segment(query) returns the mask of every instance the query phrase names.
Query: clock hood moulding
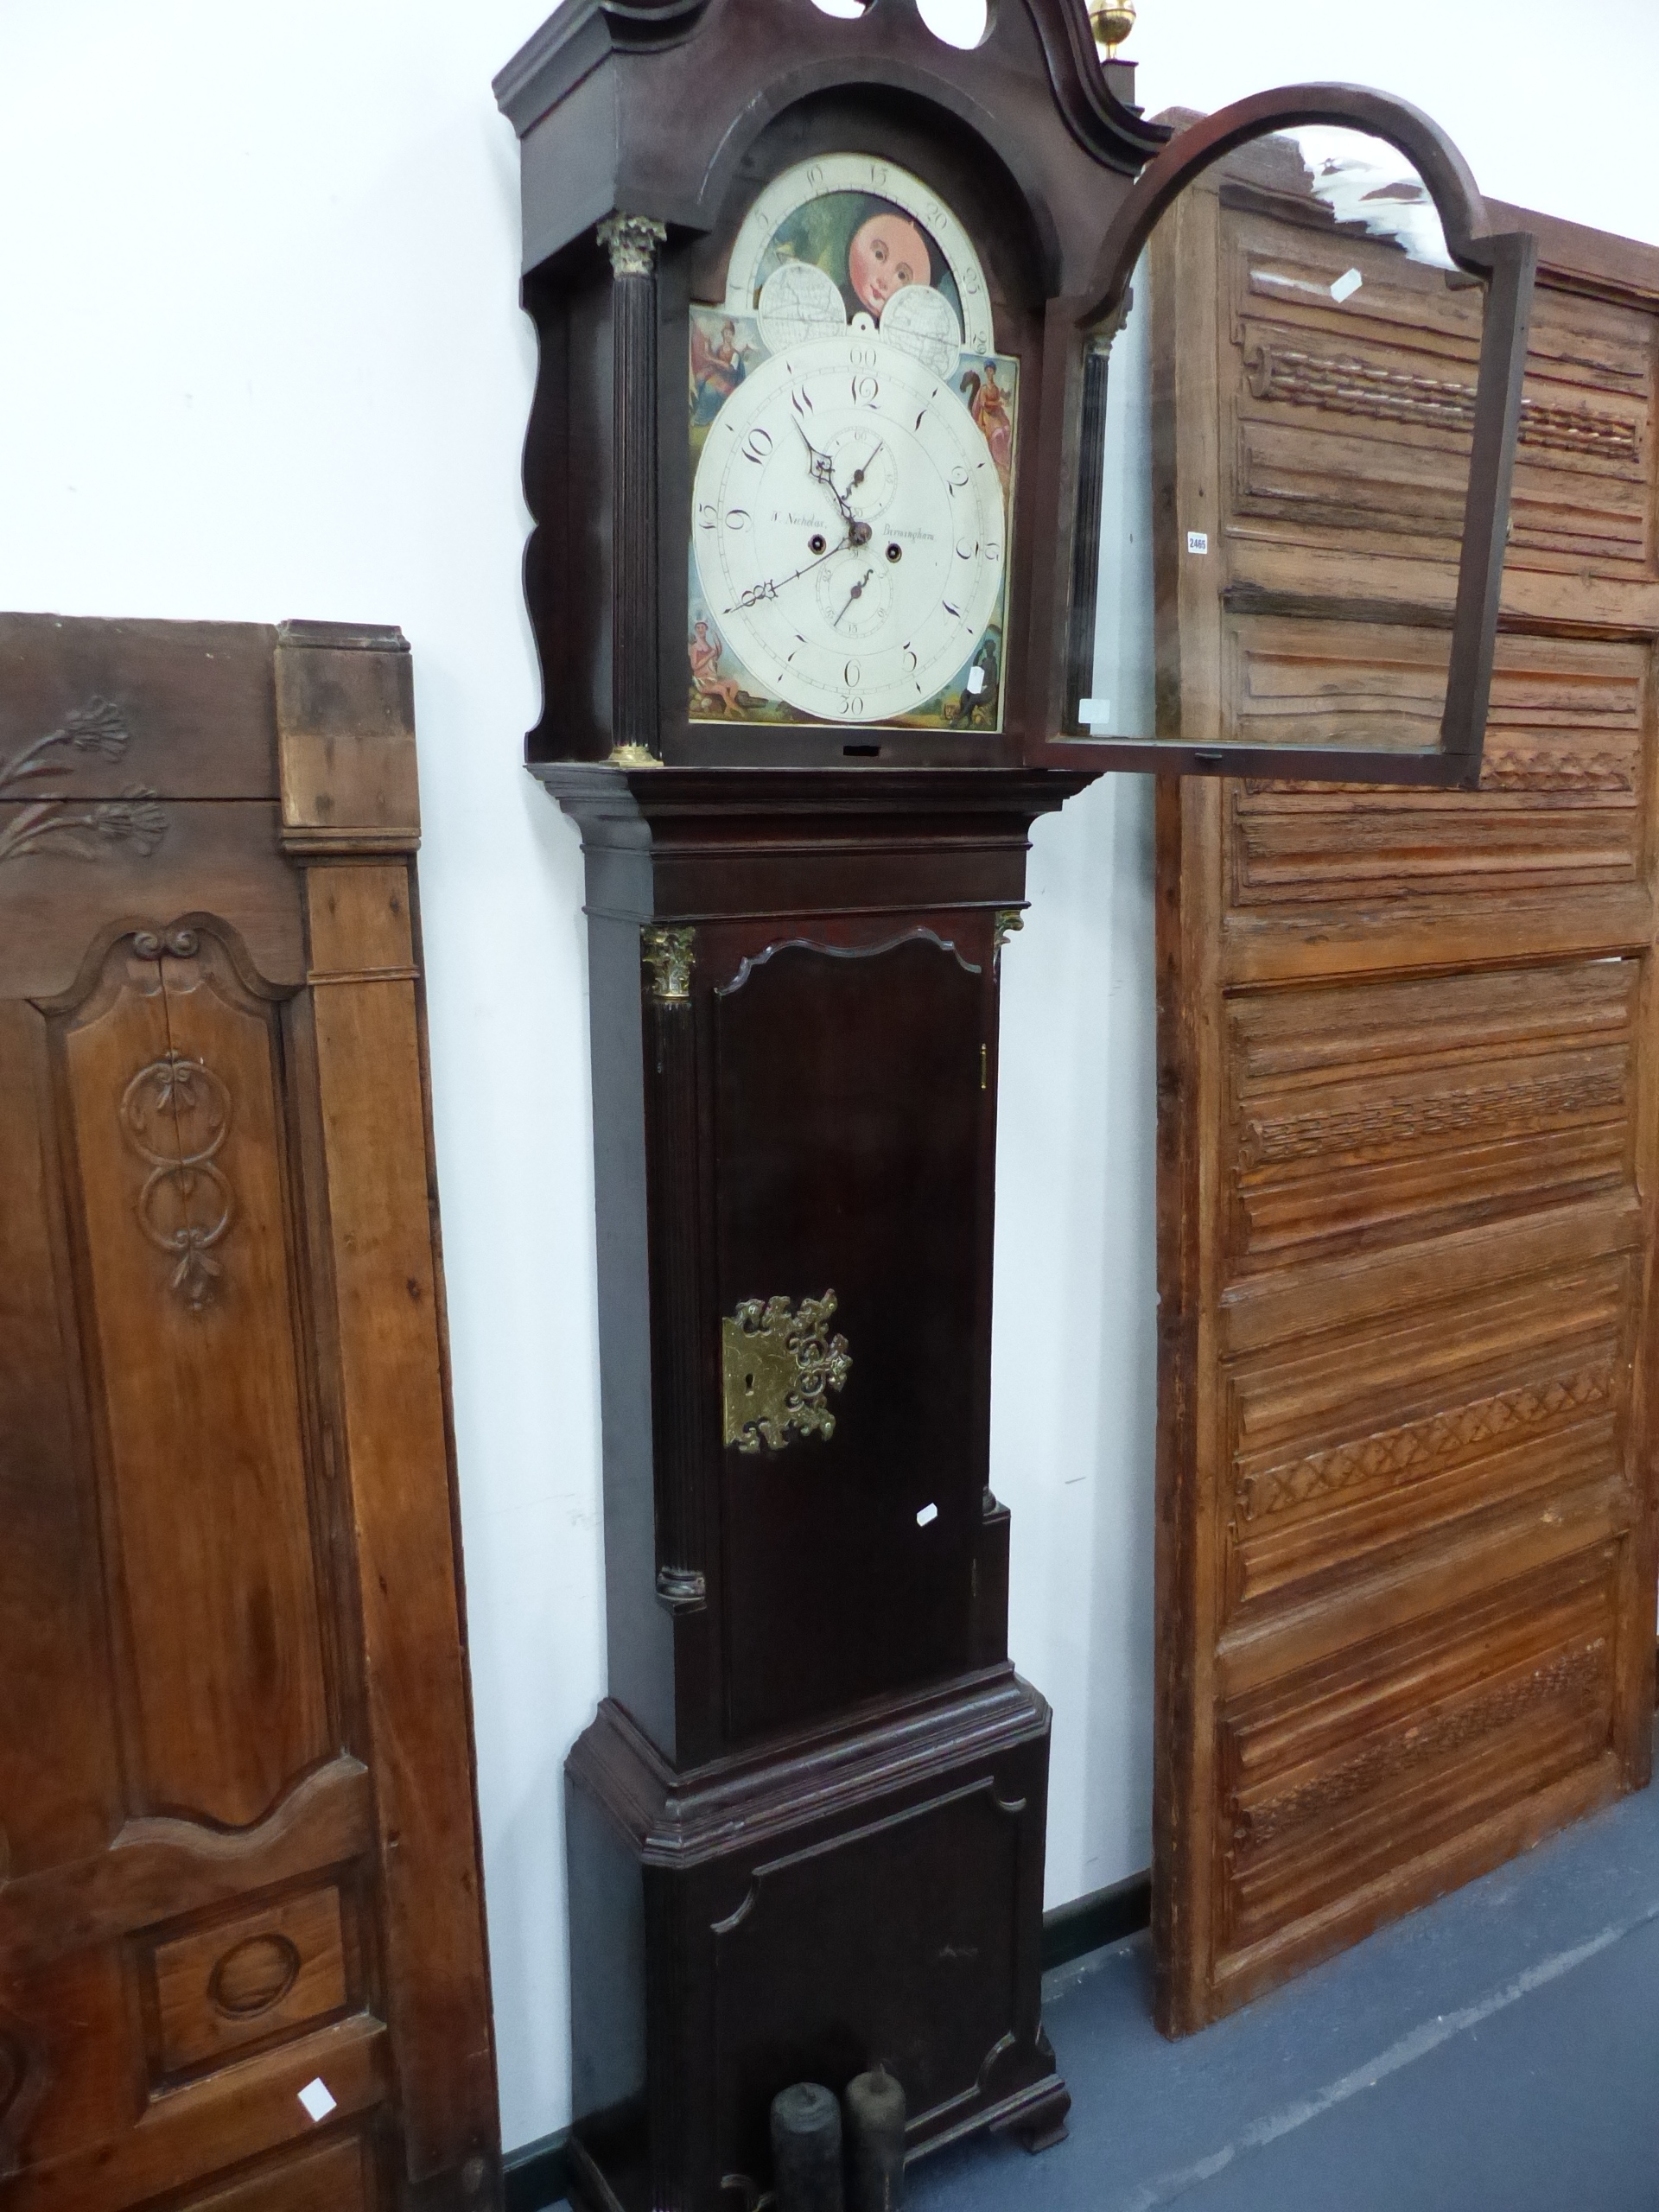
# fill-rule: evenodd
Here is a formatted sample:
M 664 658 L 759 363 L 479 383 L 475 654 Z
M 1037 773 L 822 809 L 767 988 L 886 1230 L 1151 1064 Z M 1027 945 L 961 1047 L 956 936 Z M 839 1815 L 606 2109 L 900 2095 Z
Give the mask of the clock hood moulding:
M 1005 161 L 1048 233 L 1046 249 L 1097 247 L 1109 201 L 1089 204 L 1088 180 L 1101 170 L 1132 177 L 1171 136 L 1114 95 L 1113 85 L 1133 82 L 1128 64 L 1101 66 L 1081 0 L 992 0 L 985 37 L 976 49 L 956 49 L 932 35 L 911 0 L 875 0 L 858 18 L 830 17 L 808 0 L 759 10 L 747 0 L 668 0 L 668 5 L 618 5 L 618 0 L 567 0 L 493 80 L 497 100 L 524 142 L 524 266 L 528 272 L 618 208 L 699 232 L 714 226 L 747 148 L 773 118 L 818 92 L 861 86 L 913 95 L 956 117 Z M 546 131 L 550 115 L 574 104 L 584 110 L 585 130 Z M 1082 284 L 1086 267 L 1055 270 L 1054 290 Z M 995 85 L 998 114 L 988 112 L 984 94 Z

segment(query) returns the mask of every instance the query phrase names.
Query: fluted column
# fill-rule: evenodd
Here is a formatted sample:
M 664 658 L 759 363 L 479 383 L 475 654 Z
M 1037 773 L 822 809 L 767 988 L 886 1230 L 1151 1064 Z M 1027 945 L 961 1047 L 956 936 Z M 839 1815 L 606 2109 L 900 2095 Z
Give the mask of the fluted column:
M 646 765 L 658 758 L 658 629 L 657 495 L 657 259 L 667 232 L 655 219 L 618 213 L 598 226 L 598 241 L 608 251 L 613 270 L 613 471 L 612 759 L 626 765 Z

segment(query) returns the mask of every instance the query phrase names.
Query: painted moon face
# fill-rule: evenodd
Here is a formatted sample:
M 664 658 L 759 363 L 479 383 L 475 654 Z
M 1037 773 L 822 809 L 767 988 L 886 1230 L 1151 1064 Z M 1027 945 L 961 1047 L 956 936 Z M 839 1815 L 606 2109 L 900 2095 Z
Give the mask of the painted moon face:
M 783 225 L 808 203 L 846 192 L 887 202 L 926 246 L 929 266 L 925 275 L 901 252 L 896 264 L 911 268 L 906 283 L 936 289 L 947 270 L 960 296 L 965 349 L 988 355 L 997 349 L 986 277 L 970 236 L 948 204 L 923 180 L 893 162 L 866 154 L 835 153 L 811 157 L 784 171 L 757 196 L 740 228 L 728 264 L 724 305 L 728 315 L 754 315 L 769 248 Z M 889 276 L 877 283 L 867 270 L 871 289 L 880 289 L 880 305 L 865 310 L 879 315 L 902 288 L 890 278 L 896 270 L 889 246 L 904 233 L 882 233 Z M 860 249 L 861 266 L 875 239 L 873 233 Z

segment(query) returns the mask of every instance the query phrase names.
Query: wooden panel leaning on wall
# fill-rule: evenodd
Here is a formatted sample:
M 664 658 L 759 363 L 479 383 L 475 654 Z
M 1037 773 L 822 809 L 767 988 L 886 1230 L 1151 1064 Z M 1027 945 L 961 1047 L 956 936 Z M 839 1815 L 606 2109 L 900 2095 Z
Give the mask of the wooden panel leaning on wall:
M 1651 1289 L 1659 1087 L 1655 956 L 1655 350 L 1659 252 L 1510 210 L 1543 239 L 1502 626 L 1481 792 L 1428 797 L 1315 785 L 1195 781 L 1159 791 L 1160 1260 L 1159 1623 L 1154 1925 L 1165 2032 L 1187 2031 L 1649 1777 L 1654 1656 Z M 1437 564 L 1435 476 L 1458 438 L 1433 427 L 1457 365 L 1441 309 L 1435 394 L 1387 355 L 1412 346 L 1400 327 L 1333 340 L 1266 270 L 1332 279 L 1372 246 L 1226 179 L 1188 196 L 1153 294 L 1215 334 L 1200 362 L 1154 329 L 1179 487 L 1161 526 L 1160 652 L 1166 680 L 1220 682 L 1223 715 L 1300 713 L 1332 688 L 1388 698 L 1421 645 L 1408 606 L 1450 595 Z M 1401 579 L 1397 607 L 1338 604 L 1344 543 L 1390 542 Z M 1208 513 L 1211 562 L 1179 562 L 1170 539 Z
M 116 2212 L 163 2198 L 170 2212 L 474 2212 L 499 2200 L 499 2172 L 414 899 L 417 813 L 409 656 L 397 631 L 76 620 L 9 614 L 0 618 L 0 1662 L 9 1695 L 0 1757 L 0 2195 L 10 2212 Z

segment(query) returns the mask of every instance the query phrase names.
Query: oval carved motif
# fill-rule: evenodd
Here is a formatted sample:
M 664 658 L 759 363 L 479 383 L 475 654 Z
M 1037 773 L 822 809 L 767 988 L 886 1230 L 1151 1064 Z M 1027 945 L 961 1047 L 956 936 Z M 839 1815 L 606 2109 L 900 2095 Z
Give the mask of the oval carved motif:
M 291 1989 L 302 1963 L 299 1951 L 285 1936 L 268 1933 L 248 1937 L 221 1956 L 213 1967 L 207 1989 L 210 2000 L 220 2012 L 238 2020 L 253 2017 L 276 2005 Z

